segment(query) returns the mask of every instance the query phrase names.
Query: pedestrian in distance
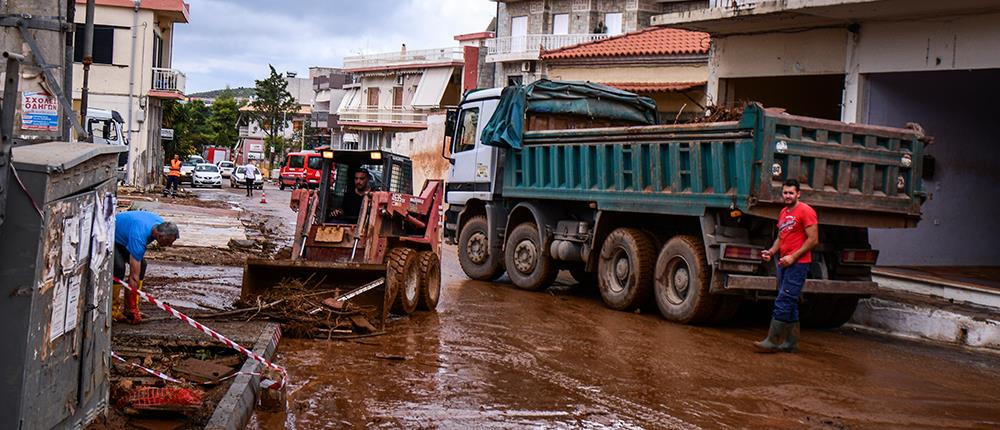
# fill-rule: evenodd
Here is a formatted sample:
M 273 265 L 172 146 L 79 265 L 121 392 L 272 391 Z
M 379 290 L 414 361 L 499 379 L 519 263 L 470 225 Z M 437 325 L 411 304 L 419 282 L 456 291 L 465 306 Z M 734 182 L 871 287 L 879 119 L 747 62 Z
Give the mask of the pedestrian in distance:
M 785 207 L 781 210 L 777 221 L 778 237 L 770 248 L 761 252 L 762 259 L 766 262 L 777 256 L 778 295 L 775 300 L 768 336 L 763 340 L 754 344 L 758 352 L 794 352 L 798 349 L 799 327 L 799 315 L 798 304 L 812 258 L 811 252 L 818 244 L 818 221 L 816 213 L 810 206 L 799 200 L 801 195 L 799 182 L 792 178 L 783 183 L 782 194 Z
M 127 271 L 127 284 L 136 290 L 141 290 L 146 268 L 145 252 L 148 245 L 155 241 L 161 246 L 171 246 L 179 237 L 179 229 L 173 222 L 166 222 L 159 216 L 151 212 L 141 211 L 129 211 L 116 215 L 115 224 L 113 275 L 117 280 L 125 280 Z M 121 285 L 117 282 L 113 282 L 112 317 L 114 321 L 125 321 L 131 324 L 139 324 L 142 320 L 142 315 L 138 309 L 139 295 L 129 288 L 124 294 L 125 304 L 125 313 L 122 309 Z
M 178 154 L 174 154 L 172 160 L 171 158 L 168 174 L 166 180 L 166 185 L 163 190 L 163 197 L 167 196 L 169 191 L 170 196 L 175 197 L 177 193 L 179 182 L 180 184 L 181 168 L 181 161 Z
M 256 178 L 256 167 L 249 162 L 244 166 L 244 176 L 245 180 L 247 197 L 252 197 L 252 191 L 254 187 Z

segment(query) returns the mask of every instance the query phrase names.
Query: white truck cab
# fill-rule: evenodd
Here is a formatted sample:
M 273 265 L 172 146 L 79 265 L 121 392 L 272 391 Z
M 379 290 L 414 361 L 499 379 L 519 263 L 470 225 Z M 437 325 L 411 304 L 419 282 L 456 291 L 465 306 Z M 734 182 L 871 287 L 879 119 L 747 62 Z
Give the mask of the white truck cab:
M 446 134 L 451 137 L 450 160 L 453 166 L 448 173 L 446 193 L 446 201 L 453 205 L 464 205 L 470 200 L 491 201 L 499 179 L 494 177 L 494 167 L 499 161 L 500 152 L 498 148 L 481 144 L 480 139 L 484 128 L 497 108 L 503 88 L 492 88 L 479 90 L 468 93 L 458 109 L 449 111 Z
M 100 108 L 87 108 L 86 130 L 92 137 L 93 143 L 101 144 L 129 146 L 128 136 L 124 129 L 124 121 L 119 112 L 113 110 Z M 120 180 L 124 180 L 126 167 L 128 163 L 129 155 L 129 151 L 119 153 L 118 170 L 118 175 Z

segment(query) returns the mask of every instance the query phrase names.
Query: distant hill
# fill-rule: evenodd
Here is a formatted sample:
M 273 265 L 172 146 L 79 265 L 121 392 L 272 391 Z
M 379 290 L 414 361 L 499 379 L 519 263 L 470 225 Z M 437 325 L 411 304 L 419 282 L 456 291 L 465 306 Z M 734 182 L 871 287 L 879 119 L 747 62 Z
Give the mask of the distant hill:
M 255 94 L 255 88 L 237 87 L 239 88 L 230 88 L 236 98 L 241 99 L 239 98 L 245 99 L 253 97 Z M 188 97 L 195 98 L 200 98 L 213 99 L 218 97 L 218 95 L 225 89 L 219 89 L 217 90 L 213 90 L 190 94 L 188 94 Z

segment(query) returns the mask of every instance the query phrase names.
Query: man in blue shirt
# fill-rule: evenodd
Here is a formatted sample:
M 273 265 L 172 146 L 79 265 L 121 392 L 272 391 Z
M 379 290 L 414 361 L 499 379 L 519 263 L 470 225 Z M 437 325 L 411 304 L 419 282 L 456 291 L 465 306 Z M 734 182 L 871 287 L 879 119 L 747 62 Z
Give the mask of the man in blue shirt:
M 113 274 L 115 278 L 125 280 L 126 268 L 128 266 L 128 285 L 136 289 L 141 289 L 146 267 L 144 256 L 147 246 L 155 240 L 160 246 L 170 246 L 179 236 L 179 230 L 174 223 L 166 222 L 159 216 L 153 213 L 144 211 L 131 211 L 118 214 L 116 219 L 114 263 Z M 113 300 L 112 315 L 114 320 L 119 321 L 124 320 L 137 325 L 142 318 L 138 308 L 139 296 L 130 290 L 126 290 L 125 297 L 127 314 L 122 313 L 120 287 L 116 281 L 113 290 Z

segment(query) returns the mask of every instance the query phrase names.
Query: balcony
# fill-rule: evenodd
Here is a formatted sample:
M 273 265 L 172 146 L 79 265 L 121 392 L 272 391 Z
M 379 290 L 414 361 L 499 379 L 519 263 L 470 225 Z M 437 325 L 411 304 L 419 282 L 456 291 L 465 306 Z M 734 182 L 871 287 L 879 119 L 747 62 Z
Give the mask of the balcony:
M 499 37 L 486 40 L 487 53 L 486 62 L 493 62 L 538 60 L 542 50 L 549 51 L 569 46 L 603 40 L 612 36 L 608 34 L 566 34 L 562 35 L 544 34 L 532 34 L 534 35 Z
M 352 56 L 344 58 L 344 70 L 350 72 L 377 69 L 383 69 L 406 68 L 464 62 L 464 54 L 462 48 L 458 47 L 445 48 L 424 50 L 402 50 L 398 52 Z
M 186 80 L 186 76 L 180 70 L 161 68 L 152 68 L 153 74 L 151 88 L 148 96 L 163 98 L 183 98 L 185 90 Z
M 413 109 L 404 107 L 385 108 L 373 107 L 358 107 L 360 108 L 347 109 L 338 111 L 339 119 L 339 124 L 343 126 L 367 126 L 397 128 L 426 129 L 427 125 L 427 113 L 414 111 Z

